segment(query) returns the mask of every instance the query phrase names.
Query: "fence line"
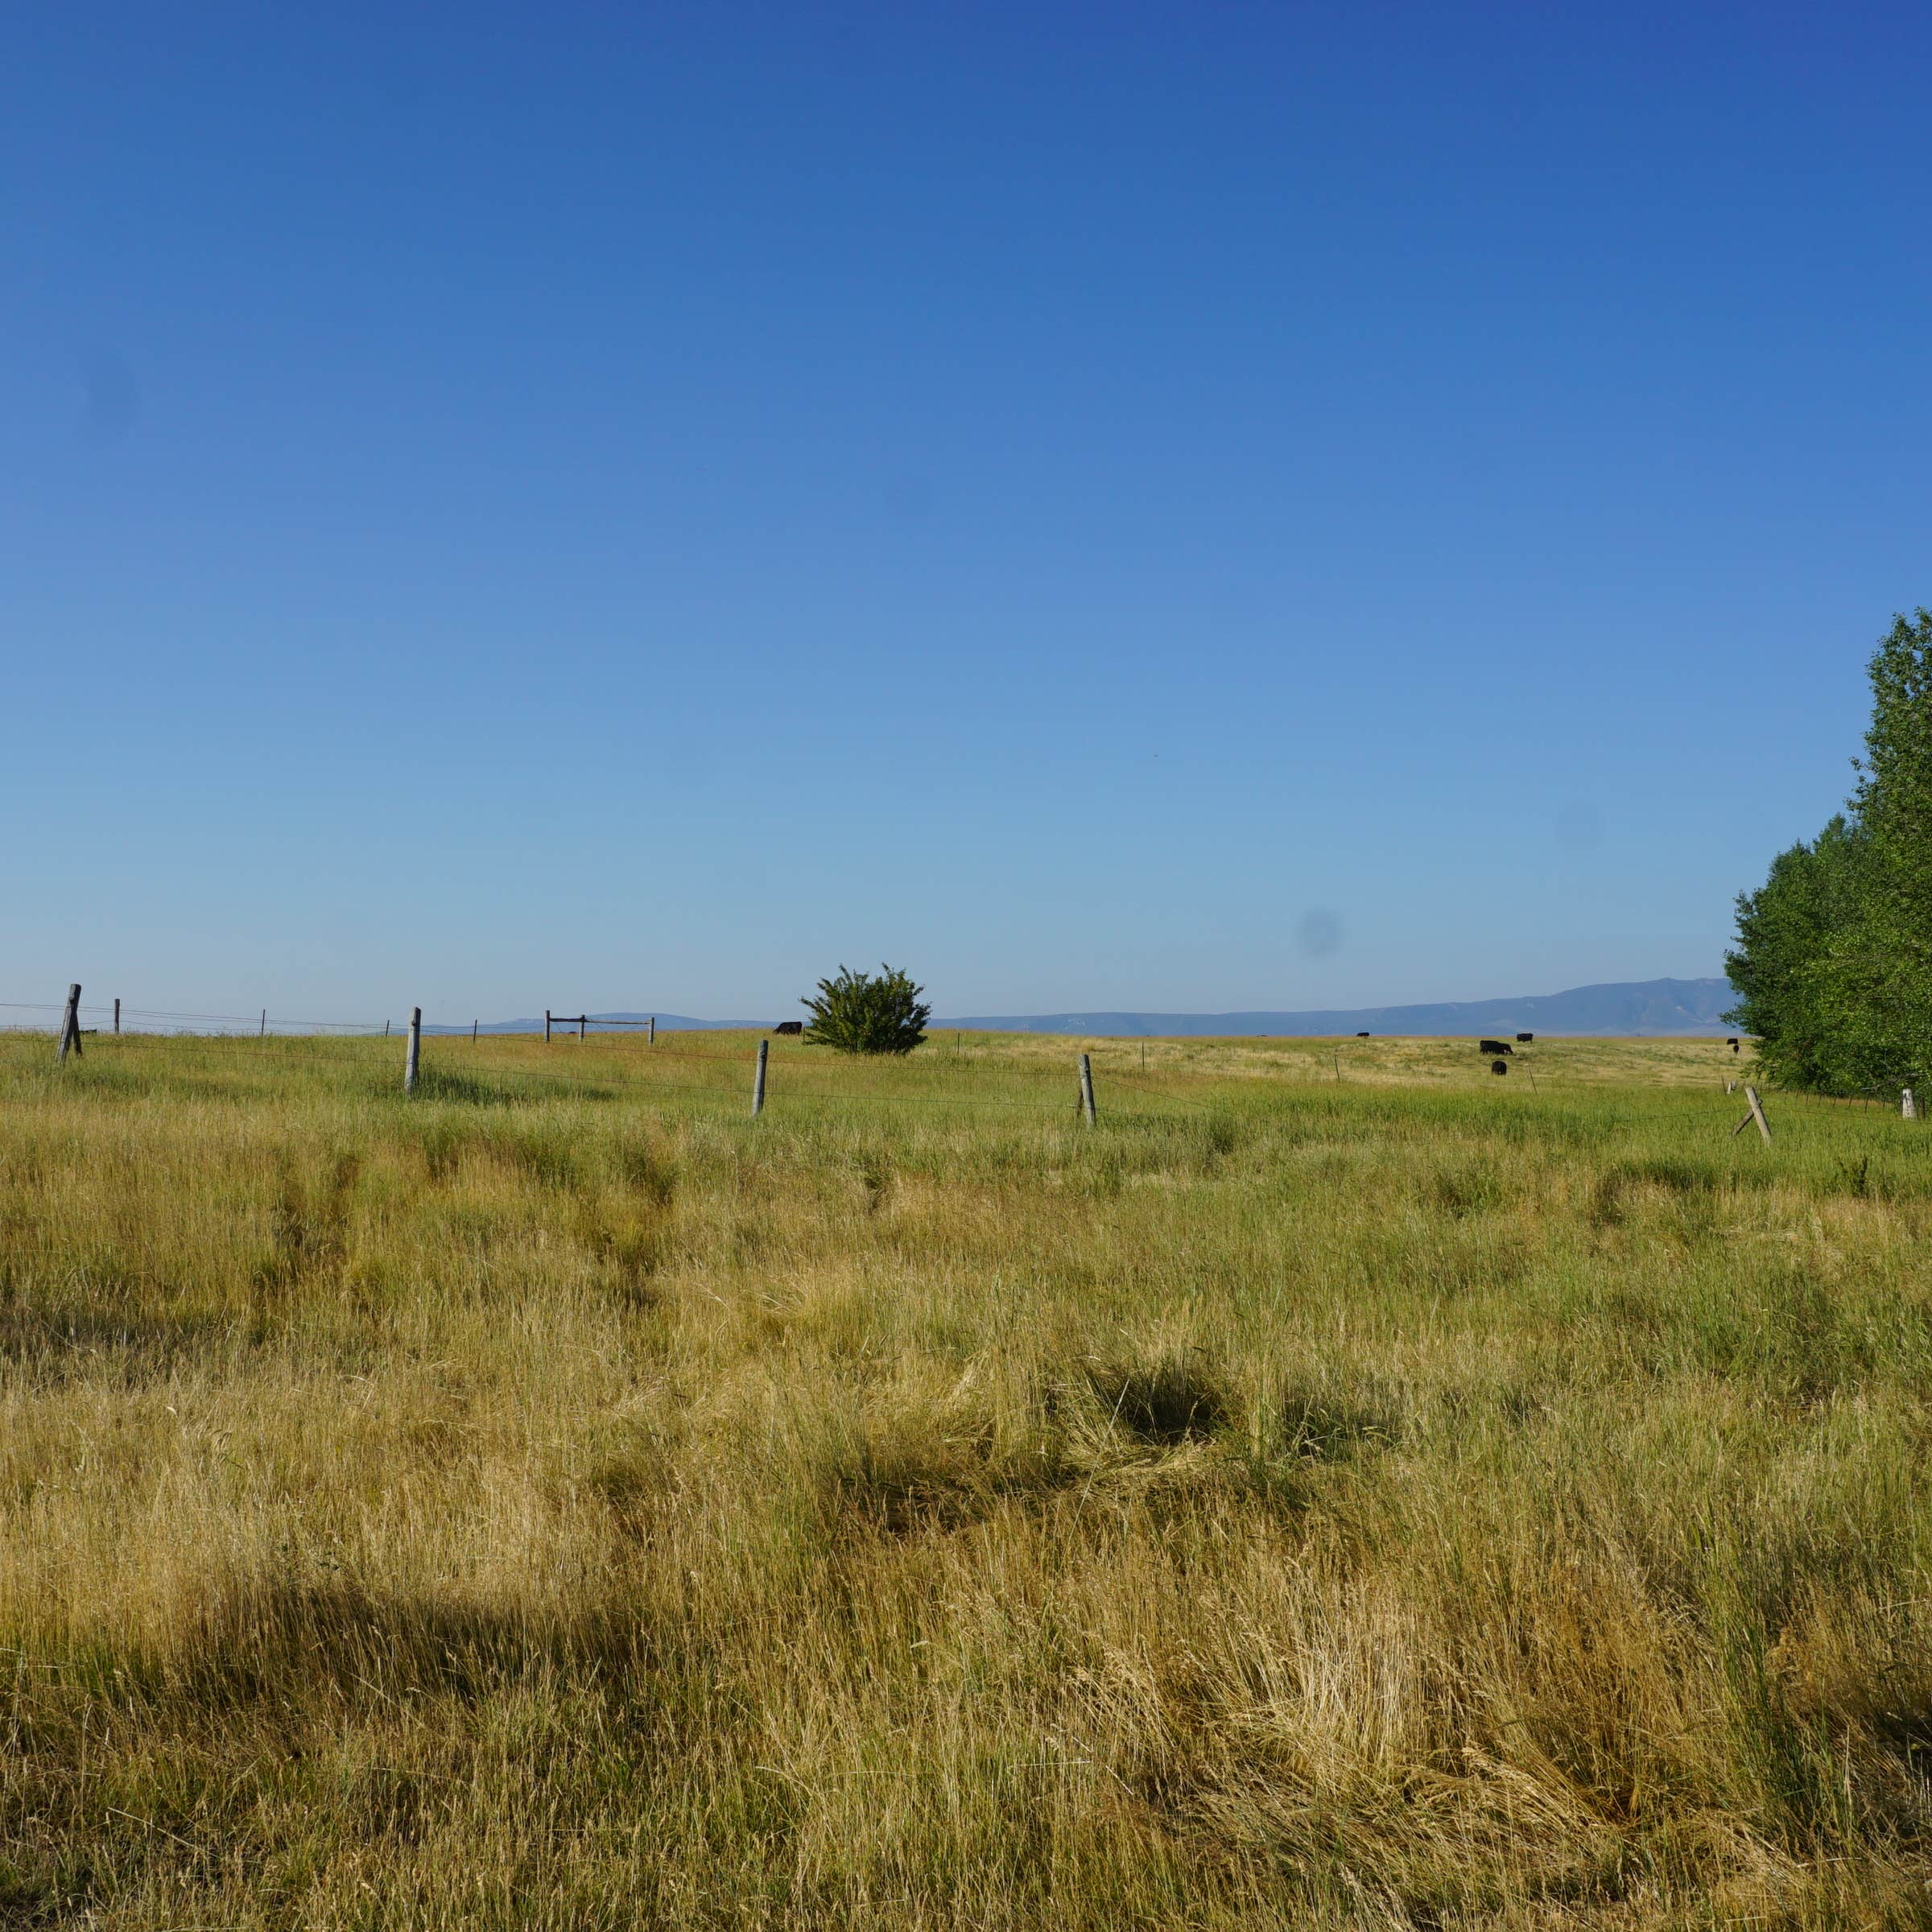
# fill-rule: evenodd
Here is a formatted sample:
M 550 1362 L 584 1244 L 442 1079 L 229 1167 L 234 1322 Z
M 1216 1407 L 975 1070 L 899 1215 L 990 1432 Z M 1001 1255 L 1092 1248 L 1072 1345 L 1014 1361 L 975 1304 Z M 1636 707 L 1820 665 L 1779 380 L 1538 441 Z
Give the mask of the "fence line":
M 206 1022 L 214 1028 L 206 1037 L 237 1037 L 235 1029 L 250 1029 L 258 1038 L 270 1030 L 268 1022 L 272 1016 L 276 1037 L 303 1037 L 286 1029 L 300 1029 L 304 1033 L 380 1036 L 392 1022 L 381 1021 L 329 1021 L 270 1015 L 264 1010 L 246 1015 L 138 1009 L 118 1001 L 111 1004 L 81 1003 L 76 1009 L 80 1014 L 161 1023 L 134 1030 L 165 1034 L 191 1031 L 190 1022 Z M 64 1014 L 64 1003 L 0 1001 L 0 1010 Z
M 617 1062 L 604 1059 L 539 1069 L 466 1055 L 446 1063 L 440 1046 L 463 1039 L 460 1026 L 429 1033 L 437 1052 L 423 1062 L 421 1008 L 410 1019 L 406 1091 L 415 1092 L 420 1073 L 430 1075 L 430 1092 L 443 1080 L 535 1082 L 584 1094 L 678 1095 L 724 1100 L 744 1095 L 741 1042 L 711 1051 L 656 1046 L 656 1019 L 594 1021 L 586 1012 L 563 1020 L 547 1009 L 544 1039 L 555 1023 L 573 1026 L 581 1042 L 592 1025 L 610 1032 L 647 1032 L 650 1051 Z M 1120 1048 L 1123 1067 L 1105 1050 L 1079 1051 L 1067 1096 L 991 1099 L 943 1092 L 865 1092 L 818 1086 L 815 1076 L 824 1061 L 786 1055 L 772 1067 L 768 1034 L 757 1047 L 752 1097 L 754 1116 L 767 1104 L 806 1101 L 852 1105 L 921 1105 L 1054 1116 L 1075 1109 L 1090 1127 L 1097 1119 L 1093 1084 L 1096 1059 L 1110 1083 L 1161 1105 L 1206 1113 L 1215 1102 L 1174 1090 L 1165 1082 L 1224 1080 L 1223 1071 L 1183 1067 L 1129 1072 L 1131 1048 Z M 266 1036 L 270 1017 L 266 1009 L 243 1015 L 101 1004 L 84 1005 L 76 984 L 64 1003 L 0 1001 L 0 1012 L 56 1015 L 58 1059 L 84 1055 L 83 1038 L 96 1038 L 101 1030 L 80 1027 L 80 1017 L 112 1015 L 116 1035 L 124 1018 L 137 1023 L 133 1031 L 159 1036 L 225 1041 Z M 392 1022 L 279 1018 L 276 1037 L 309 1043 L 403 1037 L 404 1028 Z M 1910 1088 L 1884 1082 L 1837 1096 L 1767 1087 L 1781 1100 L 1834 1108 L 1862 1104 L 1900 1109 L 1907 1120 L 1918 1117 Z M 661 1059 L 701 1063 L 724 1077 L 699 1086 L 658 1080 L 646 1071 Z M 490 1042 L 534 1040 L 536 1034 L 480 1035 L 473 1022 L 469 1043 L 473 1052 Z M 921 1065 L 943 1068 L 950 1059 L 941 1048 Z M 1047 1069 L 1030 1057 L 1023 1071 L 1048 1079 Z M 339 1056 L 344 1064 L 362 1058 L 353 1052 Z M 217 1030 L 198 1034 L 195 1022 Z M 1725 1083 L 1727 1096 L 1739 1082 Z
M 655 1079 L 646 1071 L 659 1056 L 654 1051 L 623 1066 L 605 1062 L 543 1068 L 504 1065 L 476 1054 L 479 1042 L 473 1027 L 470 1054 L 458 1054 L 446 1065 L 440 1052 L 423 1063 L 422 1009 L 412 1009 L 407 1026 L 403 1092 L 415 1095 L 427 1073 L 429 1092 L 444 1080 L 459 1087 L 482 1080 L 537 1082 L 556 1093 L 619 1092 L 638 1098 L 680 1093 L 723 1100 L 740 1087 L 724 1081 L 695 1087 Z M 782 1080 L 773 1095 L 781 1100 L 848 1105 L 926 1104 L 969 1112 L 997 1111 L 1048 1117 L 1064 1112 L 1069 1102 L 1041 1095 L 1002 1100 L 952 1094 L 864 1092 L 820 1087 L 810 1075 L 796 1088 Z M 57 1056 L 64 1064 L 70 1051 L 82 1058 L 80 1012 L 111 1010 L 117 1036 L 122 1018 L 213 1022 L 224 1030 L 188 1036 L 208 1042 L 246 1038 L 252 1019 L 257 1039 L 267 1034 L 267 1009 L 252 1016 L 130 1008 L 117 998 L 111 1009 L 82 1009 L 80 985 L 75 984 L 60 1011 Z M 279 1034 L 278 1038 L 300 1039 L 313 1059 L 320 1041 L 338 1041 L 348 1051 L 331 1055 L 340 1065 L 365 1062 L 345 1034 L 360 1039 L 376 1037 L 373 1023 L 283 1022 L 312 1030 L 299 1035 Z M 754 1118 L 766 1105 L 770 1075 L 770 1036 L 760 1039 L 755 1055 L 751 1110 Z M 1077 1055 L 1077 1105 L 1089 1129 L 1096 1120 L 1091 1056 Z M 724 1075 L 737 1062 L 736 1054 L 674 1051 L 662 1057 L 704 1062 Z M 53 1009 L 38 1002 L 4 1002 L 6 1010 L 36 1013 Z M 795 1074 L 814 1064 L 803 1059 L 789 1063 Z M 444 1042 L 462 1038 L 459 1032 L 439 1037 Z M 588 1023 L 588 1015 L 575 1016 L 580 1030 Z M 546 1012 L 547 1037 L 554 1014 Z

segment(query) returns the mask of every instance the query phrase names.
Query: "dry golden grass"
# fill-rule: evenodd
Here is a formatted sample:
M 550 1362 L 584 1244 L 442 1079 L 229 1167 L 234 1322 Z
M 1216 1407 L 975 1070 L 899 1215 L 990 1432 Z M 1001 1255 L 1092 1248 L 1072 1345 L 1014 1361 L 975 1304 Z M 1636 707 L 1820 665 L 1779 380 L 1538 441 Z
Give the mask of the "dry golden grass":
M 1890 1115 L 1773 1100 L 1777 1146 L 1731 1137 L 1730 1055 L 1708 1042 L 1539 1042 L 1535 1084 L 1429 1042 L 1173 1042 L 1099 1043 L 1100 1126 L 1075 1121 L 1070 1042 L 966 1036 L 880 1067 L 774 1042 L 771 1107 L 750 1121 L 747 1040 L 428 1042 L 424 1090 L 405 1101 L 395 1043 L 102 1039 L 59 1075 L 44 1039 L 0 1038 L 0 1638 L 14 1673 L 0 1803 L 0 1925 L 97 1926 L 1636 1927 L 1932 1925 L 1932 1496 L 1924 1480 L 1932 1420 L 1931 1142 Z
M 942 1053 L 978 1054 L 993 1061 L 1063 1067 L 1069 1051 L 1088 1050 L 1098 1064 L 1124 1071 L 1182 1072 L 1224 1078 L 1261 1076 L 1277 1080 L 1480 1085 L 1491 1078 L 1490 1062 L 1475 1051 L 1477 1039 L 1399 1036 L 1174 1038 L 1146 1041 L 946 1032 L 936 1037 Z M 1645 1039 L 1544 1037 L 1521 1047 L 1513 1044 L 1512 1074 L 1530 1085 L 1600 1084 L 1715 1087 L 1749 1075 L 1753 1059 L 1748 1047 L 1736 1055 L 1722 1039 L 1670 1038 Z

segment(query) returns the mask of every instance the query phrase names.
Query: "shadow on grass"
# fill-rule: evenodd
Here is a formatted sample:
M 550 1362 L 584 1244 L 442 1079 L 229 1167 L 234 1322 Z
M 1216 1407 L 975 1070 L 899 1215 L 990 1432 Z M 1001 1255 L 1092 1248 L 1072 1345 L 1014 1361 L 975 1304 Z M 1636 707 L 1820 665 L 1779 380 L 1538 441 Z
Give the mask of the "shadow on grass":
M 464 1072 L 425 1067 L 419 1074 L 415 1094 L 417 1099 L 478 1107 L 496 1107 L 552 1100 L 609 1101 L 622 1097 L 619 1087 L 591 1078 L 522 1077 L 510 1071 L 493 1076 L 487 1071 Z
M 1088 1384 L 1113 1423 L 1152 1447 L 1174 1447 L 1190 1441 L 1205 1441 L 1224 1427 L 1229 1420 L 1229 1405 L 1217 1382 L 1207 1370 L 1182 1356 L 1171 1356 L 1145 1365 L 1102 1365 L 1088 1370 Z
M 417 1695 L 441 1695 L 472 1703 L 510 1686 L 558 1673 L 618 1686 L 663 1662 L 651 1629 L 625 1605 L 614 1601 L 582 1607 L 565 1617 L 518 1612 L 461 1598 L 378 1591 L 346 1579 L 275 1583 L 237 1592 L 222 1604 L 188 1657 L 158 1674 L 168 1696 L 213 1710 L 251 1705 L 390 1706 Z
M 108 1305 L 109 1298 L 53 1307 L 39 1306 L 19 1294 L 0 1295 L 0 1360 L 41 1388 L 83 1381 L 125 1389 L 162 1382 L 190 1365 L 204 1364 L 228 1346 L 244 1324 L 239 1315 L 218 1317 L 200 1311 L 175 1315 L 132 1314 L 126 1306 Z
M 1398 1431 L 1398 1419 L 1392 1411 L 1373 1406 L 1351 1403 L 1311 1392 L 1290 1391 L 1283 1396 L 1280 1406 L 1283 1447 L 1288 1454 L 1310 1461 L 1336 1462 L 1348 1459 L 1367 1450 L 1393 1443 Z

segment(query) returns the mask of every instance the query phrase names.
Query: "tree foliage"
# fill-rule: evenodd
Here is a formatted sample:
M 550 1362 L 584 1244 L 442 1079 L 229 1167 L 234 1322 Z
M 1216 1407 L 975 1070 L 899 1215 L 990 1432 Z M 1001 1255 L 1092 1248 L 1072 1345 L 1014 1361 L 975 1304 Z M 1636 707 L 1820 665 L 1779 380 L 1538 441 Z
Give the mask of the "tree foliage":
M 1795 845 L 1775 858 L 1763 886 L 1737 899 L 1737 945 L 1727 958 L 1727 972 L 1741 997 L 1728 1019 L 1758 1038 L 1761 1056 L 1781 1084 L 1825 1092 L 1846 1093 L 1875 1085 L 1924 1083 L 1932 1071 L 1932 613 L 1921 608 L 1911 621 L 1898 616 L 1869 664 L 1874 708 L 1849 813 L 1835 817 L 1813 842 Z
M 923 989 L 914 985 L 908 974 L 882 964 L 877 976 L 856 972 L 842 965 L 836 978 L 820 980 L 816 997 L 802 1000 L 812 1018 L 803 1037 L 807 1042 L 828 1045 L 843 1052 L 875 1054 L 907 1054 L 923 1042 L 931 1008 L 923 1001 Z

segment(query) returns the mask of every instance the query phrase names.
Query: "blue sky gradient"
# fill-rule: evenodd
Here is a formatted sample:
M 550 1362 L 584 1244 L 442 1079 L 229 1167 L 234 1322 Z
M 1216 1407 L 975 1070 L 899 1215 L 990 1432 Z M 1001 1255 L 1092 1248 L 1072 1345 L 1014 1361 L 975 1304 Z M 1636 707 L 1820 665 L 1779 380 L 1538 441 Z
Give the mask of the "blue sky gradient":
M 0 32 L 0 605 L 9 714 L 0 998 L 55 998 L 70 977 L 148 1007 L 489 1016 L 569 1006 L 778 1014 L 838 962 L 905 964 L 949 1012 L 1356 1007 L 1718 970 L 1734 893 L 1843 799 L 1865 712 L 1863 663 L 1893 611 L 1928 601 L 1926 10 L 1864 8 L 747 7 L 527 9 L 16 8 Z

